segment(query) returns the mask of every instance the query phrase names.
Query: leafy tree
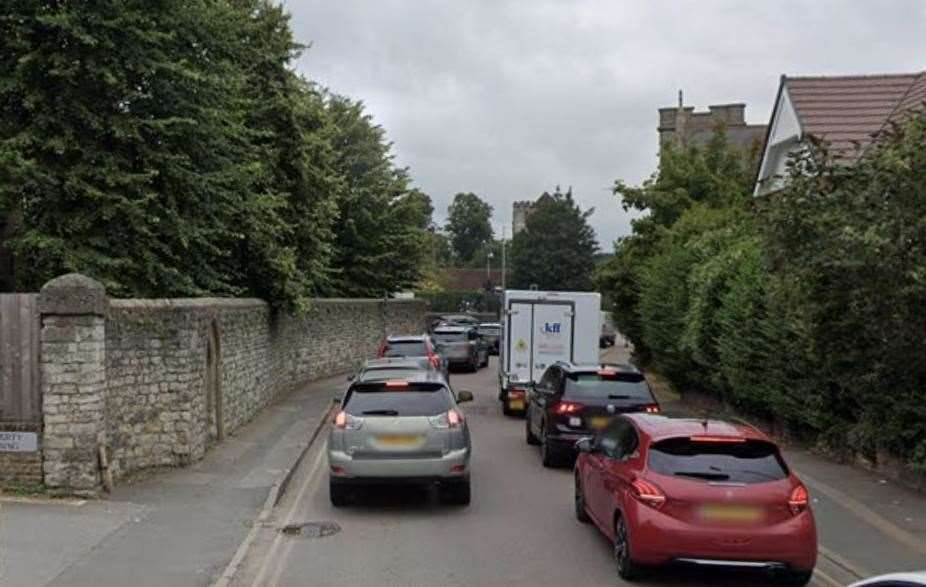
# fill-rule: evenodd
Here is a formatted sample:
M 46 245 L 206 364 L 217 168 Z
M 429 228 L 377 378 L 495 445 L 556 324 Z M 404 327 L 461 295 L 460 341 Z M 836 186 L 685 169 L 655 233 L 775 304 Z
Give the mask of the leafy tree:
M 335 167 L 345 185 L 337 200 L 338 217 L 334 227 L 334 268 L 329 291 L 338 295 L 379 297 L 415 283 L 420 275 L 420 264 L 423 257 L 424 234 L 429 226 L 432 207 L 426 195 L 411 187 L 407 171 L 394 166 L 384 130 L 373 122 L 361 103 L 342 96 L 331 95 L 327 101 L 327 109 L 332 120 L 331 139 L 335 154 Z
M 494 208 L 475 194 L 470 192 L 464 193 L 456 193 L 453 201 L 448 209 L 448 220 L 446 229 L 450 237 L 453 250 L 458 264 L 465 265 L 472 262 L 475 254 L 493 238 L 491 219 Z
M 573 199 L 571 189 L 563 194 L 558 187 L 553 194 L 545 193 L 539 197 L 526 221 L 525 228 L 512 238 L 510 260 L 512 269 L 511 286 L 525 288 L 535 284 L 539 289 L 588 291 L 593 287 L 594 256 L 598 249 L 594 232 L 587 220 L 594 210 L 582 211 Z

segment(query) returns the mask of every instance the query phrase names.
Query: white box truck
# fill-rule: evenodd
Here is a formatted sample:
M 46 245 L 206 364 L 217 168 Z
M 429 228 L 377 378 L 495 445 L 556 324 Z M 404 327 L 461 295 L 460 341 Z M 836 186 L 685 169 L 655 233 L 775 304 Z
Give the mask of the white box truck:
M 538 381 L 548 366 L 558 361 L 590 364 L 599 362 L 599 342 L 601 329 L 600 294 L 589 292 L 566 292 L 523 290 L 505 290 L 503 298 L 502 331 L 499 349 L 499 397 L 505 414 L 523 413 L 526 405 L 525 400 L 529 386 Z

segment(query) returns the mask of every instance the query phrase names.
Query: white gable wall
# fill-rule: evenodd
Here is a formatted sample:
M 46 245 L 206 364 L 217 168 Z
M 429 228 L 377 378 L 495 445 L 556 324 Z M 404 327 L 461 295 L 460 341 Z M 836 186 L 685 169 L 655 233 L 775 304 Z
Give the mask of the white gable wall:
M 791 153 L 800 148 L 803 137 L 800 122 L 793 106 L 786 84 L 782 89 L 774 114 L 768 140 L 763 153 L 758 180 L 755 187 L 754 195 L 760 195 L 778 189 L 782 186 L 788 160 Z

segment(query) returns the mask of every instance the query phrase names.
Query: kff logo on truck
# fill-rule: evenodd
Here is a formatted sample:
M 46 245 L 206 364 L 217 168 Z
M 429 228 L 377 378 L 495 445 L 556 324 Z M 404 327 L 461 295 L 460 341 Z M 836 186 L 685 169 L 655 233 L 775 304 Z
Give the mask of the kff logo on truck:
M 543 332 L 547 334 L 559 334 L 561 330 L 561 323 L 556 322 L 550 323 L 552 322 L 545 322 L 543 328 Z

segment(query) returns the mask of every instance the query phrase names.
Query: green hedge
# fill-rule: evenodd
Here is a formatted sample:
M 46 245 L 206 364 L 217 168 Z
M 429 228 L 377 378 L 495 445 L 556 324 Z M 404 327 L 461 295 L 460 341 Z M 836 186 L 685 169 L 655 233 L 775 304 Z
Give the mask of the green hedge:
M 477 312 L 497 313 L 501 304 L 499 294 L 490 293 L 480 290 L 466 291 L 422 292 L 415 292 L 416 297 L 430 301 L 432 312 L 458 312 L 467 310 Z

